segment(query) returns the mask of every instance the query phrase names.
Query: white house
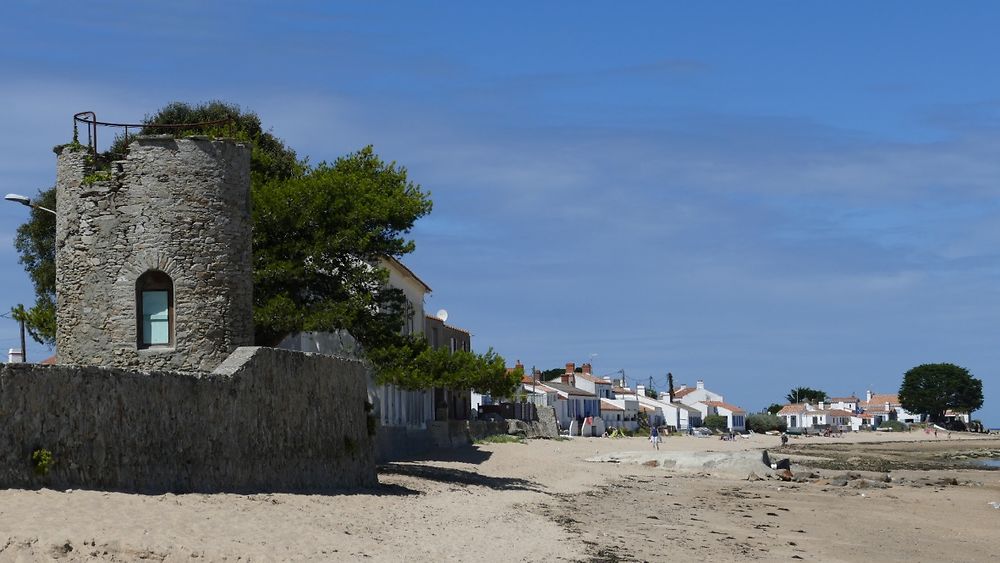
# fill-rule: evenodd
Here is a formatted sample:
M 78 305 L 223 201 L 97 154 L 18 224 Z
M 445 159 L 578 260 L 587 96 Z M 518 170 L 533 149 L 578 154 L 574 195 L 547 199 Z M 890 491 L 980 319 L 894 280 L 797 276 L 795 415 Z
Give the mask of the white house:
M 625 428 L 625 409 L 621 406 L 617 405 L 614 400 L 606 399 L 600 399 L 600 417 L 604 422 L 606 428 Z
M 853 412 L 859 412 L 860 399 L 852 394 L 851 396 L 843 397 L 838 397 L 830 398 L 828 402 L 829 408 L 843 410 Z
M 704 380 L 698 380 L 695 387 L 689 387 L 683 384 L 674 392 L 674 400 L 692 406 L 696 403 L 707 401 L 712 401 L 725 402 L 723 395 L 713 392 L 705 388 Z
M 615 399 L 612 400 L 618 405 L 622 406 L 625 412 L 626 428 L 633 431 L 638 429 L 638 416 L 640 409 L 640 404 L 634 392 L 629 389 L 617 384 L 612 389 Z
M 694 407 L 677 402 L 673 403 L 659 399 L 650 398 L 645 395 L 645 387 L 637 384 L 637 399 L 641 407 L 648 409 L 647 413 L 654 413 L 660 420 L 659 425 L 672 426 L 681 431 L 686 431 L 694 427 L 701 426 L 703 417 L 700 412 Z M 653 424 L 652 418 L 649 423 Z
M 699 401 L 687 405 L 698 410 L 703 420 L 709 416 L 718 415 L 717 407 L 708 403 L 714 403 L 715 401 Z
M 566 363 L 566 374 L 572 375 L 571 381 L 575 386 L 591 393 L 602 399 L 609 399 L 614 397 L 613 390 L 613 384 L 609 379 L 605 379 L 594 376 L 591 372 L 591 365 L 588 363 L 582 364 L 582 373 L 575 373 L 575 363 Z
M 434 389 L 408 390 L 391 385 L 379 385 L 376 390 L 380 404 L 378 409 L 383 426 L 398 426 L 426 428 L 427 423 L 435 420 L 434 397 Z M 423 334 L 425 325 L 424 302 L 425 296 L 431 292 L 431 288 L 400 261 L 390 257 L 384 257 L 379 264 L 389 272 L 389 285 L 402 291 L 406 297 L 408 313 L 403 329 L 403 334 Z
M 745 428 L 746 412 L 742 408 L 719 401 L 703 401 L 702 404 L 715 408 L 718 415 L 726 417 L 727 423 L 727 428 L 733 431 L 738 431 L 742 432 Z
M 867 418 L 854 412 L 842 409 L 828 407 L 824 402 L 820 402 L 815 406 L 807 402 L 785 405 L 776 415 L 783 419 L 789 429 L 813 429 L 819 427 L 844 430 L 849 428 L 854 431 L 859 430 Z
M 911 423 L 920 422 L 923 418 L 918 414 L 911 413 L 903 408 L 897 394 L 874 394 L 871 390 L 867 390 L 865 401 L 860 402 L 859 406 L 862 411 L 873 415 L 872 424 L 876 427 L 883 422 L 887 420 L 897 420 L 904 423 Z
M 544 386 L 555 391 L 564 406 L 556 409 L 559 424 L 561 428 L 569 428 L 573 421 L 580 421 L 588 417 L 600 417 L 600 399 L 594 394 L 579 388 L 569 382 L 569 378 L 565 373 L 561 382 L 547 381 Z

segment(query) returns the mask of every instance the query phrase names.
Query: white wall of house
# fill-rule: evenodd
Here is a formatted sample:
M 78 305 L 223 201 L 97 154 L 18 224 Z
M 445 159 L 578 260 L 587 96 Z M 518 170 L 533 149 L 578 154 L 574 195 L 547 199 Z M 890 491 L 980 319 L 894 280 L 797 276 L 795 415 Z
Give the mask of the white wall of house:
M 715 401 L 724 402 L 723 395 L 713 392 L 705 388 L 704 382 L 700 380 L 696 382 L 694 390 L 680 397 L 680 402 L 693 406 L 697 403 L 704 401 Z M 685 385 L 676 391 L 689 389 Z
M 601 401 L 601 411 L 600 416 L 603 420 L 606 428 L 625 428 L 624 409 L 606 399 Z
M 718 411 L 716 407 L 708 405 L 703 402 L 698 402 L 687 405 L 697 410 L 700 414 L 703 421 L 709 416 L 714 415 L 719 415 Z
M 388 283 L 391 287 L 402 290 L 412 310 L 412 314 L 405 324 L 403 330 L 403 334 L 422 334 L 424 330 L 424 320 L 425 316 L 424 303 L 425 296 L 432 290 L 426 284 L 399 262 L 390 258 L 384 258 L 380 260 L 380 265 L 388 271 L 389 275 Z
M 689 411 L 680 405 L 645 396 L 641 391 L 636 398 L 639 405 L 654 409 L 658 416 L 661 417 L 661 425 L 676 427 L 679 431 L 687 431 L 691 426 L 691 417 Z
M 638 430 L 638 417 L 639 403 L 633 397 L 629 396 L 628 398 L 606 399 L 602 399 L 602 416 L 609 427 L 621 427 L 631 431 Z M 604 416 L 606 404 L 610 404 L 623 410 L 619 411 L 609 411 L 618 414 L 620 418 L 610 419 Z M 613 422 L 617 420 L 620 424 Z
M 556 411 L 557 419 L 561 428 L 567 429 L 571 423 L 578 417 L 583 418 L 590 416 L 600 416 L 600 412 L 599 399 L 595 396 L 588 396 L 574 395 L 570 394 L 550 388 L 553 391 L 557 393 L 558 398 Z
M 734 431 L 741 431 L 745 430 L 745 413 L 733 411 L 724 407 L 716 407 L 719 415 L 726 417 L 728 428 Z

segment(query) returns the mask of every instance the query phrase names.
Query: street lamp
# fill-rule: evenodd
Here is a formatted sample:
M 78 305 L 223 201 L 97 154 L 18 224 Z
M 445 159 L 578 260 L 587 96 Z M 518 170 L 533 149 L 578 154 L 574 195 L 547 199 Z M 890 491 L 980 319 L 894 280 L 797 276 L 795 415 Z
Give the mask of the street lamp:
M 4 196 L 4 199 L 13 202 L 19 203 L 26 206 L 42 210 L 51 213 L 55 216 L 56 212 L 45 207 L 32 203 L 29 197 L 18 194 L 10 193 Z

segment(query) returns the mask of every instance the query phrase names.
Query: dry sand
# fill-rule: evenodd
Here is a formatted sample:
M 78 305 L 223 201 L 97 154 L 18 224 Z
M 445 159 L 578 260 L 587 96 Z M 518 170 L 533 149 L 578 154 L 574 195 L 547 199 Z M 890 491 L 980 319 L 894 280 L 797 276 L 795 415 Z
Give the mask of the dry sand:
M 732 442 L 690 437 L 665 438 L 659 457 L 650 458 L 651 446 L 643 439 L 586 439 L 486 445 L 440 454 L 434 459 L 389 464 L 381 470 L 378 489 L 337 495 L 233 494 L 142 495 L 95 491 L 0 490 L 0 561 L 77 560 L 340 561 L 604 561 L 749 560 L 772 561 L 993 561 L 1000 550 L 1000 513 L 989 501 L 1000 501 L 1000 472 L 962 469 L 894 470 L 888 488 L 854 488 L 884 476 L 868 472 L 871 481 L 856 480 L 843 487 L 829 482 L 844 471 L 792 465 L 798 475 L 816 472 L 822 479 L 800 484 L 774 480 L 746 481 L 744 472 L 766 447 L 779 459 L 778 437 L 757 436 Z M 793 438 L 788 450 L 797 461 L 816 454 L 829 463 L 852 463 L 875 451 L 874 458 L 939 460 L 944 453 L 1000 447 L 1000 440 L 968 440 L 969 436 L 931 437 L 921 434 L 864 434 L 832 438 Z M 585 461 L 610 455 L 643 463 Z M 718 454 L 733 454 L 727 465 Z M 769 473 L 760 463 L 758 475 Z

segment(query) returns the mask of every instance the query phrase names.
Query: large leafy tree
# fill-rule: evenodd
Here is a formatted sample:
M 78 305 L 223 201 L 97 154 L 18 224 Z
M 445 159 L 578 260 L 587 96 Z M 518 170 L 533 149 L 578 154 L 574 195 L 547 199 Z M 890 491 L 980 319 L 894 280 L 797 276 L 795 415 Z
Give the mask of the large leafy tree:
M 982 407 L 983 402 L 982 381 L 972 376 L 968 369 L 949 363 L 918 365 L 905 373 L 899 392 L 900 404 L 910 412 L 927 414 L 933 422 L 943 422 L 946 411 L 950 409 L 961 412 L 969 413 Z
M 262 182 L 254 192 L 254 283 L 255 321 L 259 343 L 272 344 L 291 331 L 346 328 L 368 347 L 389 344 L 402 327 L 406 302 L 401 291 L 387 287 L 384 271 L 374 266 L 382 256 L 399 257 L 414 250 L 414 242 L 405 237 L 417 220 L 431 211 L 431 201 L 419 186 L 408 180 L 405 168 L 381 160 L 369 146 L 329 164 L 322 163 L 291 179 Z
M 800 403 L 804 402 L 815 403 L 827 400 L 827 394 L 823 391 L 814 389 L 807 387 L 798 387 L 790 390 L 785 399 L 790 403 Z

